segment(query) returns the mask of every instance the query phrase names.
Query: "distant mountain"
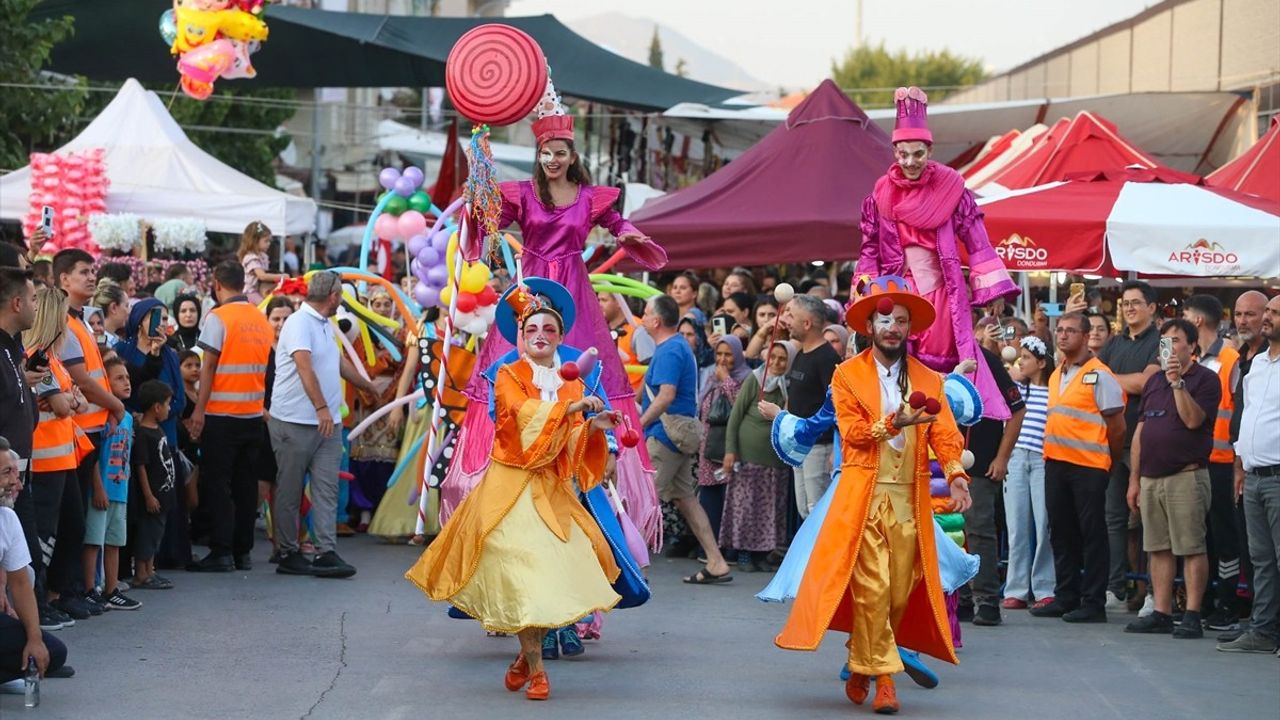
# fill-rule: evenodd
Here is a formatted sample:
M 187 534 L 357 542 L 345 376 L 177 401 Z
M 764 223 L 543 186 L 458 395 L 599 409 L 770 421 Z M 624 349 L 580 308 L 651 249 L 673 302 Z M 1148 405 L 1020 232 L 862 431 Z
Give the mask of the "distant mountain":
M 774 90 L 772 86 L 752 76 L 732 61 L 707 49 L 676 31 L 657 23 L 659 37 L 663 52 L 666 71 L 675 73 L 676 62 L 683 58 L 687 76 L 698 81 L 750 92 Z M 643 64 L 647 64 L 655 21 L 613 12 L 565 22 L 571 29 L 595 43 L 617 54 Z

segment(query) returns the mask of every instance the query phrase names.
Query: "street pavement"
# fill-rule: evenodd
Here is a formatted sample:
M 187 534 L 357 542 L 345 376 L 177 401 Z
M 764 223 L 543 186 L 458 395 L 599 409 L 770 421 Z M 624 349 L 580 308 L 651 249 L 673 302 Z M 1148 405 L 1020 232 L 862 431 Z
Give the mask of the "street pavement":
M 870 708 L 850 705 L 836 676 L 844 659 L 844 636 L 831 634 L 817 653 L 782 652 L 771 644 L 789 607 L 754 600 L 768 576 L 738 573 L 729 585 L 698 587 L 679 582 L 699 566 L 692 561 L 657 559 L 651 573 L 655 596 L 646 606 L 607 615 L 603 641 L 589 642 L 582 657 L 548 663 L 551 701 L 537 704 L 502 688 L 502 673 L 517 651 L 515 638 L 490 638 L 473 622 L 447 618 L 444 605 L 430 603 L 402 577 L 419 550 L 362 537 L 340 541 L 340 553 L 360 569 L 349 581 L 277 576 L 260 541 L 253 571 L 214 575 L 169 572 L 176 589 L 131 593 L 146 606 L 135 612 L 111 612 L 59 632 L 77 676 L 44 681 L 41 708 L 24 712 L 21 696 L 0 696 L 0 716 L 105 720 L 162 718 L 381 719 L 529 718 L 574 719 L 828 718 L 871 716 Z M 1007 611 L 1003 627 L 964 627 L 959 667 L 930 661 L 943 680 L 937 689 L 922 690 L 900 675 L 899 692 L 904 717 L 957 719 L 1027 717 L 1039 720 L 1122 718 L 1279 718 L 1280 660 L 1272 656 L 1218 654 L 1212 641 L 1123 634 L 1129 615 L 1113 617 L 1107 625 L 1075 626 Z

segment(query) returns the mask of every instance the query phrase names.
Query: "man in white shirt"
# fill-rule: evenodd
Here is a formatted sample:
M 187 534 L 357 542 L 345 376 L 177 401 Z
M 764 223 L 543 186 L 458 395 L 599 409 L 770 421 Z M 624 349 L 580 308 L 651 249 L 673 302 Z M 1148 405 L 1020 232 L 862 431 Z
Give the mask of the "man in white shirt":
M 13 500 L 22 488 L 17 454 L 10 449 L 8 441 L 0 437 L 0 571 L 0 647 L 0 683 L 24 677 L 28 658 L 34 658 L 41 676 L 62 669 L 66 659 L 66 646 L 40 628 L 39 614 L 33 587 L 33 574 L 29 568 L 31 559 L 20 522 L 12 509 Z
M 310 277 L 306 301 L 283 325 L 276 350 L 276 376 L 268 425 L 278 470 L 274 512 L 276 544 L 281 557 L 277 573 L 326 577 L 350 577 L 357 571 L 336 554 L 336 530 L 339 472 L 343 444 L 340 427 L 343 398 L 341 379 L 347 380 L 360 389 L 376 393 L 376 389 L 340 354 L 331 321 L 341 302 L 341 279 L 335 272 L 320 272 Z M 317 554 L 311 561 L 300 553 L 298 543 L 298 521 L 304 478 L 309 472 L 312 525 L 315 533 Z
M 1280 296 L 1270 298 L 1263 315 L 1261 332 L 1269 347 L 1254 357 L 1249 372 L 1243 379 L 1243 410 L 1238 439 L 1235 443 L 1236 461 L 1236 493 L 1242 494 L 1250 558 L 1254 571 L 1254 600 L 1249 630 L 1235 640 L 1218 643 L 1217 650 L 1225 652 L 1258 653 L 1275 653 L 1280 631 L 1280 486 L 1280 403 Z

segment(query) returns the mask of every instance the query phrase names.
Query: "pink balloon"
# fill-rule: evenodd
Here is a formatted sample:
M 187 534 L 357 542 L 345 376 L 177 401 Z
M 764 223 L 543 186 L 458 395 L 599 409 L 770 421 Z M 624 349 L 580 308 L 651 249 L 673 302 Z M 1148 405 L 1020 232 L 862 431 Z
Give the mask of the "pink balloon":
M 399 236 L 402 238 L 410 238 L 425 231 L 426 227 L 426 218 L 419 212 L 412 209 L 401 214 L 398 218 L 398 224 Z
M 388 214 L 382 214 L 375 220 L 374 229 L 376 235 L 380 238 L 390 240 L 399 239 L 399 227 L 397 222 L 398 217 Z
M 50 177 L 43 179 L 41 184 L 44 188 L 52 190 L 58 187 L 58 180 L 55 178 Z
M 218 77 L 231 68 L 234 61 L 235 50 L 229 40 L 221 39 L 202 45 L 183 54 L 178 63 L 178 69 L 181 74 L 200 84 L 212 84 Z

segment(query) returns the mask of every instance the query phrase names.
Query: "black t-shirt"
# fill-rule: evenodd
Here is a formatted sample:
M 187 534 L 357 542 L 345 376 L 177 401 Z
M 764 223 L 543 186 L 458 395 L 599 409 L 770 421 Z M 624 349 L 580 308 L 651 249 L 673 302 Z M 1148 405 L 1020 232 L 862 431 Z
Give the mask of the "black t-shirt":
M 823 342 L 820 346 L 812 351 L 798 353 L 787 375 L 788 381 L 788 411 L 800 418 L 812 417 L 822 407 L 836 367 L 841 361 L 840 356 L 829 343 Z M 829 430 L 817 440 L 817 444 L 828 444 L 833 442 L 835 430 Z
M 974 456 L 974 464 L 967 472 L 974 477 L 986 477 L 991 463 L 997 455 L 1004 430 L 1004 422 L 987 418 L 984 418 L 967 430 L 967 446 Z M 991 371 L 1000 392 L 1012 413 L 1025 408 L 1025 402 L 1019 389 L 1012 380 L 999 357 L 985 348 L 981 348 L 986 362 Z
M 151 492 L 160 503 L 162 512 L 166 512 L 172 507 L 176 497 L 175 484 L 176 473 L 174 457 L 166 437 L 160 428 L 149 428 L 135 423 L 135 434 L 131 462 L 134 467 L 145 469 Z M 144 497 L 139 486 L 131 495 L 138 498 L 140 503 L 144 501 Z M 133 476 L 136 482 L 141 482 L 141 473 L 134 471 Z
M 33 443 L 33 435 L 38 419 L 38 414 L 35 397 L 26 382 L 25 373 L 26 356 L 18 338 L 10 335 L 5 331 L 0 329 L 0 435 L 8 440 L 12 449 L 23 459 L 31 459 Z
M 1127 328 L 1123 334 L 1112 337 L 1098 354 L 1098 358 L 1116 375 L 1122 375 L 1143 372 L 1149 365 L 1158 365 L 1159 335 L 1154 320 L 1147 329 L 1135 337 L 1131 337 Z M 1125 413 L 1126 424 L 1125 449 L 1130 447 L 1132 437 L 1140 418 L 1141 393 L 1127 395 Z

